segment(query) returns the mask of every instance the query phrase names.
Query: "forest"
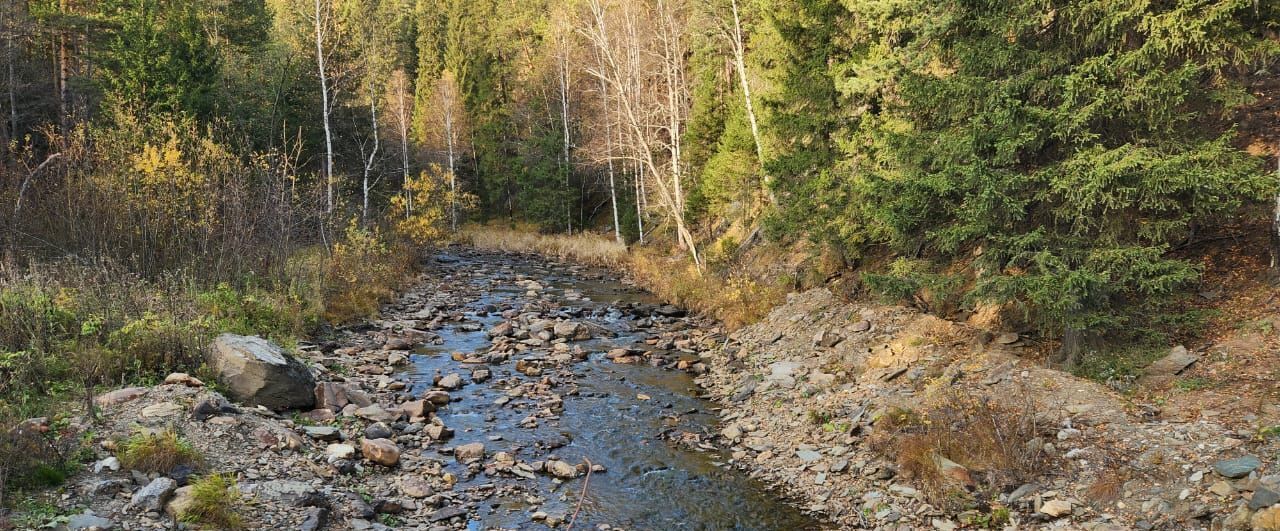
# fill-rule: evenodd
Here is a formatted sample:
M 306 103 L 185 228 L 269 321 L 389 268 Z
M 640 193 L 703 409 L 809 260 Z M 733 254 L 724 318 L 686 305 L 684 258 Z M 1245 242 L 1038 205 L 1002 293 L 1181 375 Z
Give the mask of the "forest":
M 546 235 L 599 235 L 649 264 L 650 289 L 691 307 L 716 295 L 720 319 L 734 325 L 758 320 L 783 293 L 842 277 L 854 292 L 947 317 L 997 304 L 1026 332 L 1052 345 L 1054 364 L 1088 366 L 1096 349 L 1167 342 L 1197 317 L 1183 310 L 1205 273 L 1204 246 L 1229 239 L 1280 243 L 1279 117 L 1280 3 L 1263 0 L 211 0 L 0 0 L 0 420 L 32 417 L 60 401 L 92 401 L 96 389 L 195 371 L 202 346 L 218 331 L 258 334 L 290 346 L 322 330 L 371 316 L 410 281 L 424 248 L 461 240 L 467 232 L 510 227 Z M 19 456 L 0 451 L 0 469 L 32 482 Z M 807 265 L 781 273 L 751 265 L 796 256 Z

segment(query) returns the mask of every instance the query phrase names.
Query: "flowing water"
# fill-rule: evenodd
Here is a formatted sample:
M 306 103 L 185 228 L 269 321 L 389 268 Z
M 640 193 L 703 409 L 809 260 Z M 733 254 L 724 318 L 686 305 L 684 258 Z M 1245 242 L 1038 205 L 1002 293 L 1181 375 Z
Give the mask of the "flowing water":
M 562 314 L 603 326 L 613 335 L 576 343 L 591 353 L 588 359 L 571 366 L 578 392 L 565 394 L 558 421 L 541 420 L 532 430 L 520 424 L 535 408 L 520 408 L 519 397 L 504 405 L 496 404 L 515 383 L 531 379 L 514 371 L 514 362 L 485 366 L 494 372 L 492 380 L 482 384 L 473 383 L 452 394 L 456 400 L 436 413 L 456 433 L 449 446 L 482 441 L 490 455 L 503 450 L 526 462 L 546 459 L 549 454 L 574 464 L 587 459 L 608 471 L 591 475 L 575 529 L 595 529 L 600 523 L 628 529 L 763 530 L 814 529 L 820 525 L 743 473 L 720 465 L 729 457 L 717 450 L 671 442 L 660 436 L 665 433 L 693 434 L 709 441 L 718 430 L 714 404 L 698 397 L 693 379 L 687 373 L 648 366 L 615 364 L 603 355 L 615 347 L 647 348 L 643 341 L 652 331 L 637 327 L 638 315 L 622 310 L 637 304 L 650 308 L 659 301 L 601 273 L 530 258 L 468 254 L 440 258 L 440 266 L 465 296 L 466 324 L 439 329 L 443 342 L 416 350 L 410 376 L 416 391 L 430 388 L 433 376 L 455 372 L 466 375 L 466 367 L 451 358 L 453 352 L 484 352 L 491 343 L 484 331 L 503 320 L 498 310 L 521 307 L 533 300 L 515 280 L 522 278 L 535 280 L 545 287 L 537 296 L 559 301 Z M 552 515 L 573 515 L 583 483 L 583 477 L 558 485 L 545 475 L 523 482 L 537 482 L 537 498 L 495 495 L 481 502 L 478 521 L 471 521 L 472 529 L 539 527 L 529 519 L 534 508 Z M 441 455 L 464 489 L 515 479 L 477 476 L 467 479 L 465 467 Z

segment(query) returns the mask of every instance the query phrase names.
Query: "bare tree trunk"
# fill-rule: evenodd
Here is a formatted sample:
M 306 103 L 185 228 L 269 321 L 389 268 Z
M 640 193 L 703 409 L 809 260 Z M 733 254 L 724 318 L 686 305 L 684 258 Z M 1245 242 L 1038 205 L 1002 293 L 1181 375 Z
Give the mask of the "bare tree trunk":
M 323 125 L 325 136 L 325 157 L 324 172 L 326 187 L 326 213 L 332 213 L 334 206 L 333 148 L 332 143 L 332 134 L 330 122 L 330 98 L 323 41 L 324 40 L 326 20 L 325 13 L 322 9 L 322 0 L 315 0 L 314 9 L 316 56 L 318 73 L 322 96 L 322 107 Z
M 6 38 L 7 73 L 8 78 L 7 91 L 9 112 L 7 141 L 17 137 L 18 133 L 17 126 L 18 117 L 16 103 L 16 89 L 17 81 L 15 69 L 16 57 L 14 42 L 18 15 L 16 2 L 11 0 L 10 4 L 14 8 L 5 24 Z
M 451 230 L 456 232 L 458 219 L 457 208 L 457 196 L 455 155 L 453 119 L 453 97 L 451 88 L 447 88 L 444 102 L 446 136 L 448 171 L 450 191 L 450 208 Z
M 606 152 L 607 170 L 615 236 L 615 240 L 619 243 L 625 243 L 620 231 L 620 221 L 617 202 L 613 154 L 612 133 L 610 120 L 606 113 L 604 117 L 605 126 Z M 608 88 L 604 81 L 600 80 L 601 97 L 602 101 L 601 108 L 607 112 L 609 103 Z
M 69 79 L 71 74 L 70 65 L 70 56 L 67 31 L 64 27 L 59 33 L 58 44 L 58 83 L 60 119 L 61 131 L 65 135 L 69 132 L 71 121 L 71 97 L 69 85 Z M 60 0 L 60 11 L 65 16 L 69 13 L 68 0 Z
M 398 115 L 401 146 L 402 176 L 403 182 L 402 188 L 406 189 L 406 216 L 411 215 L 413 210 L 412 193 L 407 191 L 410 178 L 410 172 L 408 150 L 409 149 L 408 142 L 408 111 L 405 99 L 406 99 L 407 87 L 403 85 L 406 83 L 403 79 L 397 89 L 399 115 Z
M 745 46 L 737 0 L 731 0 L 733 23 L 732 48 L 734 56 L 734 61 L 744 99 L 746 112 L 755 145 L 757 157 L 763 171 L 765 161 L 760 132 L 753 103 L 745 65 Z M 764 172 L 764 192 L 770 204 L 776 203 L 772 190 L 770 177 Z
M 372 83 L 370 83 L 369 95 L 370 101 L 371 122 L 373 139 L 373 145 L 364 167 L 362 182 L 362 205 L 361 218 L 362 224 L 367 224 L 368 216 L 370 193 L 371 188 L 370 181 L 370 176 L 380 144 L 377 113 L 377 96 L 373 90 Z
M 563 135 L 563 158 L 566 192 L 571 188 L 571 178 L 572 168 L 570 156 L 570 136 L 567 97 L 569 78 L 568 52 L 562 39 L 561 46 L 561 55 L 559 63 L 559 86 L 560 92 Z M 565 204 L 568 233 L 573 234 L 573 223 L 572 202 Z
M 643 198 L 645 193 L 643 183 L 643 168 L 638 162 L 633 173 L 635 179 L 637 220 L 639 233 L 639 244 L 644 245 L 644 215 Z

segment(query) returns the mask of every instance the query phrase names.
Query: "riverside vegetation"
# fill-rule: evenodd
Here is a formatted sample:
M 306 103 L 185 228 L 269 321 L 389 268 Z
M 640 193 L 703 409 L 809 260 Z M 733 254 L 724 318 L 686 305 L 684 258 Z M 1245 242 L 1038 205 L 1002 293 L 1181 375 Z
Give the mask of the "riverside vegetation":
M 260 418 L 221 401 L 236 391 L 211 361 L 210 342 L 223 333 L 265 337 L 306 362 L 321 387 L 350 379 L 388 409 L 400 408 L 418 380 L 394 370 L 375 378 L 360 367 L 434 364 L 420 349 L 447 321 L 465 329 L 492 316 L 479 290 L 447 284 L 447 277 L 490 284 L 498 292 L 548 279 L 459 274 L 450 245 L 476 247 L 481 267 L 521 254 L 612 269 L 662 300 L 714 320 L 678 317 L 675 308 L 606 306 L 599 311 L 651 333 L 619 348 L 662 352 L 609 357 L 693 373 L 703 394 L 725 407 L 717 429 L 704 417 L 665 442 L 721 454 L 748 493 L 761 481 L 786 491 L 807 514 L 773 522 L 840 527 L 1055 525 L 1280 528 L 1280 485 L 1272 463 L 1280 414 L 1274 395 L 1280 229 L 1278 205 L 1280 4 L 1250 0 L 1176 0 L 1119 4 L 1105 0 L 481 0 L 234 0 L 212 4 L 150 0 L 0 0 L 0 416 L 0 525 L 39 525 L 86 507 L 125 511 L 94 496 L 130 492 L 129 526 L 165 512 L 170 491 L 185 489 L 174 515 L 211 529 L 282 523 L 235 511 L 260 481 L 219 467 L 221 437 L 270 435 L 281 443 L 262 456 L 262 473 L 283 474 L 341 441 L 293 443 L 307 424 L 327 424 L 352 441 L 381 421 L 393 447 L 364 446 L 323 463 L 346 491 L 353 455 L 371 461 L 404 441 L 432 451 L 451 411 L 374 420 L 334 406 L 335 420 Z M 529 320 L 569 320 L 586 299 L 530 288 L 501 302 L 530 360 L 494 360 L 498 389 L 518 390 L 558 423 L 563 388 L 598 384 L 570 368 L 591 359 L 546 360 L 574 341 Z M 378 490 L 382 504 L 428 499 L 403 514 L 341 505 L 323 514 L 394 527 L 416 518 L 451 526 L 480 516 L 429 457 L 410 455 L 407 470 L 434 472 L 429 496 Z M 120 481 L 73 507 L 48 501 L 90 480 Z M 136 430 L 132 420 L 172 417 L 177 403 L 220 408 Z M 503 363 L 566 371 L 539 387 Z M 512 447 L 497 467 L 504 474 L 535 461 Z M 136 477 L 99 470 L 108 453 Z M 411 342 L 391 349 L 370 328 Z M 507 348 L 497 339 L 458 352 Z M 495 464 L 465 459 L 475 475 Z M 568 509 L 536 521 L 568 522 Z M 536 500 L 549 491 L 509 487 Z M 426 285 L 446 293 L 423 304 Z M 110 394 L 148 388 L 143 398 Z

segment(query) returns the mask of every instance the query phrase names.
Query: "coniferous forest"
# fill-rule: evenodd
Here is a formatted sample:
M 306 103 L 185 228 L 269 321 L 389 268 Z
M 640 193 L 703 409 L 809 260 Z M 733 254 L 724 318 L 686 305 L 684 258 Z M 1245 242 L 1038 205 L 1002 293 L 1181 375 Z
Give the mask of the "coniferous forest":
M 422 256 L 458 242 L 533 250 L 625 271 L 655 295 L 739 329 L 763 319 L 791 293 L 824 286 L 844 298 L 897 306 L 957 321 L 994 313 L 1003 332 L 1033 343 L 1044 364 L 1123 391 L 1173 345 L 1213 337 L 1270 307 L 1280 253 L 1280 2 L 1253 0 L 211 0 L 0 0 L 0 424 L 10 428 L 0 459 L 0 507 L 43 483 L 59 484 L 75 470 L 34 455 L 13 426 L 70 402 L 92 411 L 101 392 L 178 373 L 204 374 L 208 341 L 223 332 L 263 336 L 290 349 L 305 349 L 372 317 L 432 269 Z M 1251 286 L 1238 297 L 1217 295 L 1222 285 Z

